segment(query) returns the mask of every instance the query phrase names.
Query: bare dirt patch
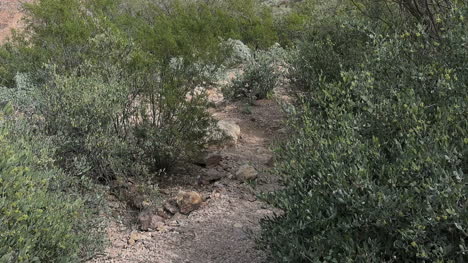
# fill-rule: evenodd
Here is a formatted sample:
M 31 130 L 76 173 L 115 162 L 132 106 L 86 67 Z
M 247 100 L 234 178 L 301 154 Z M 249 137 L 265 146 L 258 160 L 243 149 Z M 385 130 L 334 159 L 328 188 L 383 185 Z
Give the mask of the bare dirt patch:
M 0 44 L 4 42 L 11 34 L 11 30 L 21 28 L 22 25 L 21 20 L 23 16 L 21 10 L 21 5 L 26 2 L 30 2 L 33 0 L 0 0 Z

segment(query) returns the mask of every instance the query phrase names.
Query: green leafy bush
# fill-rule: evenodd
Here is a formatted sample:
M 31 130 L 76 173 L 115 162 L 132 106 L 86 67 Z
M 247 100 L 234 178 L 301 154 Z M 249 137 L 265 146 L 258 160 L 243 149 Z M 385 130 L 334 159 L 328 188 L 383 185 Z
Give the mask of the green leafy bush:
M 286 4 L 288 8 L 278 8 L 276 13 L 280 13 L 275 18 L 275 29 L 279 37 L 279 43 L 283 46 L 292 47 L 300 41 L 309 27 L 312 21 L 317 21 L 324 17 L 333 17 L 335 14 L 336 6 L 345 4 L 341 1 L 326 1 L 326 2 L 314 0 L 303 0 L 301 1 L 281 1 L 282 4 Z
M 36 74 L 41 72 L 44 64 L 58 64 L 59 73 L 72 71 L 87 60 L 92 60 L 96 54 L 93 46 L 89 45 L 89 40 L 108 31 L 122 35 L 135 42 L 144 53 L 145 67 L 166 64 L 175 57 L 182 57 L 188 62 L 199 62 L 215 64 L 225 56 L 219 44 L 229 38 L 240 39 L 251 47 L 264 48 L 271 46 L 277 39 L 272 17 L 271 10 L 257 0 L 191 1 L 182 0 L 172 1 L 163 0 L 153 1 L 145 0 L 129 1 L 89 0 L 85 1 L 73 0 L 43 0 L 25 5 L 26 19 L 27 26 L 25 32 L 17 33 L 11 42 L 0 48 L 0 84 L 12 87 L 16 72 Z M 41 75 L 32 77 L 41 81 Z
M 231 39 L 239 39 L 252 48 L 266 48 L 272 45 L 277 39 L 273 24 L 271 10 L 256 0 L 193 1 L 179 0 L 173 1 L 162 0 L 158 1 L 149 1 L 141 12 L 143 20 L 136 18 L 127 18 L 132 22 L 131 35 L 141 44 L 143 49 L 154 53 L 159 59 L 168 60 L 174 57 L 182 57 L 186 59 L 200 58 L 207 60 L 216 60 L 220 53 L 219 44 L 224 40 Z
M 95 245 L 100 239 L 95 235 L 99 229 L 92 229 L 88 217 L 89 211 L 85 210 L 84 201 L 80 197 L 64 192 L 65 188 L 54 189 L 57 185 L 56 180 L 63 180 L 60 170 L 53 168 L 51 155 L 52 151 L 48 146 L 47 141 L 41 141 L 24 133 L 18 134 L 18 130 L 11 127 L 15 122 L 5 119 L 11 117 L 0 112 L 0 262 L 78 262 L 80 258 L 92 254 L 97 247 Z
M 24 33 L 16 35 L 12 42 L 5 45 L 0 53 L 1 69 L 1 83 L 20 91 L 14 76 L 27 76 L 34 91 L 32 96 L 37 96 L 35 109 L 48 135 L 54 136 L 58 149 L 58 161 L 68 172 L 78 166 L 94 175 L 115 177 L 116 174 L 144 174 L 171 167 L 176 160 L 194 155 L 206 145 L 208 136 L 214 126 L 213 121 L 206 111 L 207 103 L 203 95 L 193 96 L 196 87 L 205 82 L 210 82 L 225 58 L 225 49 L 219 44 L 230 37 L 242 39 L 252 47 L 263 47 L 271 45 L 276 38 L 272 23 L 271 10 L 254 0 L 205 2 L 201 1 L 136 1 L 132 2 L 100 0 L 79 1 L 42 0 L 26 5 L 28 27 Z M 79 170 L 73 174 L 83 174 Z
M 120 176 L 145 175 L 169 168 L 178 159 L 191 156 L 204 148 L 210 131 L 214 126 L 213 120 L 205 110 L 206 100 L 202 95 L 186 101 L 185 96 L 189 89 L 181 89 L 180 73 L 168 72 L 160 82 L 148 83 L 151 79 L 140 79 L 142 86 L 133 86 L 131 82 L 135 76 L 120 81 L 114 74 L 106 80 L 101 76 L 90 73 L 81 77 L 76 75 L 64 76 L 55 75 L 46 85 L 36 87 L 36 112 L 44 118 L 40 121 L 49 136 L 53 136 L 57 149 L 57 157 L 63 167 L 75 174 L 81 174 L 84 167 L 93 176 L 112 178 Z
M 266 97 L 271 94 L 279 82 L 281 77 L 284 73 L 286 61 L 288 58 L 288 52 L 283 49 L 278 45 L 275 45 L 266 51 L 262 50 L 254 52 L 252 56 L 247 58 L 243 66 L 243 72 L 226 87 L 225 87 L 223 92 L 225 96 L 233 100 L 246 99 L 251 102 L 255 100 L 268 98 Z
M 449 29 L 436 40 L 423 27 L 406 29 L 392 34 L 374 34 L 368 29 L 361 31 L 369 40 L 364 49 L 363 60 L 342 71 L 339 78 L 322 78 L 316 82 L 304 81 L 309 91 L 291 112 L 290 126 L 295 135 L 278 150 L 279 160 L 277 172 L 285 177 L 285 189 L 270 196 L 269 201 L 285 213 L 262 221 L 263 232 L 258 241 L 271 251 L 272 258 L 277 262 L 466 262 L 468 258 L 468 183 L 466 174 L 468 166 L 468 106 L 466 33 L 468 29 L 465 20 L 467 8 L 453 12 L 445 27 Z M 307 67 L 315 61 L 298 61 L 295 67 Z M 307 53 L 298 58 L 308 57 Z

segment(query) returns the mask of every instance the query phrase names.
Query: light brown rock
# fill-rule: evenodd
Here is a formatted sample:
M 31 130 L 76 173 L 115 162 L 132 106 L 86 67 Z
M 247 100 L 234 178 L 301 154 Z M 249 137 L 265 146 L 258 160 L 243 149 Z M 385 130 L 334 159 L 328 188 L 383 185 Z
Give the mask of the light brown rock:
M 156 213 L 157 213 L 157 215 L 165 219 L 170 219 L 171 217 L 171 215 L 167 212 L 166 211 L 164 208 L 159 208 Z
M 246 165 L 241 166 L 236 173 L 236 178 L 241 181 L 247 181 L 255 179 L 257 177 L 258 173 L 255 168 L 250 165 L 246 164 Z
M 190 214 L 194 210 L 198 209 L 203 202 L 203 198 L 202 197 L 199 193 L 192 191 L 188 192 L 180 191 L 177 196 L 176 201 L 177 199 L 177 204 L 179 208 L 180 213 L 186 215 Z
M 144 239 L 143 235 L 142 235 L 136 231 L 132 231 L 129 237 L 127 242 L 128 244 L 128 245 L 132 246 L 138 241 Z
M 241 134 L 241 130 L 239 125 L 232 121 L 224 120 L 222 120 L 218 122 L 218 128 L 228 137 L 229 137 L 233 144 L 237 144 L 238 140 L 239 139 Z

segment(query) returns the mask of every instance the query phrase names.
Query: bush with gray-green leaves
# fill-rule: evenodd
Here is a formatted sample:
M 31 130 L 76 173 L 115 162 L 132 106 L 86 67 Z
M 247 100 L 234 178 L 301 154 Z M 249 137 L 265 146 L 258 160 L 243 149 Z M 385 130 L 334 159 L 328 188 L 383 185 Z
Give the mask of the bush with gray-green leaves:
M 357 64 L 350 64 L 335 78 L 326 78 L 319 74 L 313 79 L 298 79 L 296 88 L 307 91 L 290 110 L 291 139 L 278 148 L 277 172 L 284 177 L 285 188 L 265 199 L 284 212 L 264 220 L 259 243 L 271 252 L 271 261 L 279 262 L 468 262 L 468 52 L 466 39 L 468 10 L 466 6 L 451 10 L 443 20 L 445 29 L 436 37 L 423 26 L 412 25 L 400 30 L 379 33 L 364 25 L 361 33 L 367 36 L 360 44 L 365 46 Z M 306 72 L 314 65 L 321 65 L 314 50 L 307 48 L 316 44 L 305 42 L 300 46 L 295 71 Z M 335 58 L 347 59 L 347 52 L 330 54 Z M 325 48 L 320 56 L 325 60 L 330 49 Z M 333 43 L 333 32 L 329 39 Z
M 54 138 L 58 149 L 57 159 L 62 168 L 75 175 L 87 174 L 100 179 L 113 179 L 118 176 L 145 175 L 157 174 L 172 167 L 176 161 L 190 158 L 204 148 L 214 125 L 213 120 L 206 111 L 207 102 L 204 96 L 186 96 L 196 94 L 196 86 L 215 81 L 211 78 L 218 72 L 225 56 L 224 51 L 220 46 L 224 39 L 239 38 L 252 47 L 267 47 L 276 41 L 270 9 L 255 0 L 229 0 L 210 3 L 203 1 L 156 1 L 138 0 L 130 4 L 125 1 L 92 0 L 88 1 L 68 0 L 48 0 L 25 4 L 27 31 L 16 35 L 14 39 L 0 48 L 0 83 L 18 91 L 17 95 L 22 97 L 16 75 L 27 76 L 29 86 L 34 87 L 36 121 L 41 123 L 41 129 Z
M 69 187 L 65 188 L 60 186 L 73 182 L 69 178 L 65 177 L 61 171 L 53 166 L 53 150 L 49 139 L 42 137 L 35 137 L 33 131 L 19 119 L 13 116 L 13 109 L 11 104 L 7 104 L 4 109 L 0 110 L 0 263 L 25 262 L 77 262 L 92 255 L 100 246 L 101 236 L 97 220 L 90 218 L 92 210 L 85 203 L 86 199 Z
M 223 92 L 226 97 L 232 100 L 245 100 L 251 103 L 257 100 L 266 98 L 273 93 L 274 88 L 279 84 L 286 70 L 289 56 L 289 52 L 283 49 L 279 44 L 275 44 L 275 45 L 266 50 L 259 50 L 252 52 L 250 56 L 244 55 L 246 52 L 242 49 L 237 48 L 234 53 L 235 57 L 243 57 L 245 59 L 241 65 L 242 71 L 231 83 L 224 87 Z M 241 54 L 236 56 L 239 52 Z
M 132 1 L 82 0 L 42 0 L 24 4 L 25 27 L 14 35 L 11 40 L 0 47 L 0 85 L 7 87 L 0 90 L 0 106 L 13 104 L 15 118 L 21 116 L 26 129 L 4 132 L 17 135 L 17 141 L 4 138 L 3 125 L 0 140 L 0 262 L 70 262 L 87 259 L 81 251 L 94 252 L 86 247 L 94 245 L 92 231 L 100 232 L 93 226 L 86 227 L 84 215 L 98 205 L 91 200 L 82 201 L 84 192 L 108 183 L 112 180 L 118 184 L 127 176 L 142 176 L 147 182 L 164 170 L 174 167 L 174 163 L 195 156 L 207 145 L 209 136 L 215 124 L 207 109 L 207 102 L 204 94 L 193 96 L 199 84 L 212 81 L 211 77 L 222 63 L 225 55 L 219 44 L 229 38 L 241 39 L 251 47 L 267 47 L 276 41 L 271 11 L 256 0 L 197 1 L 136 0 Z M 27 131 L 49 143 L 52 149 L 48 155 L 35 155 L 34 147 L 21 142 Z M 37 162 L 44 162 L 43 157 L 60 168 L 62 172 L 35 166 Z

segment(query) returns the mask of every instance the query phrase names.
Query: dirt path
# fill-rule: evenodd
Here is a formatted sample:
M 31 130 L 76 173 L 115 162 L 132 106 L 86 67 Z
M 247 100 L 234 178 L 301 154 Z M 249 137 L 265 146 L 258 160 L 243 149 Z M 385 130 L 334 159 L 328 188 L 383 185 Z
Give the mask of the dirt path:
M 160 186 L 163 199 L 169 199 L 177 195 L 179 191 L 196 191 L 206 199 L 200 208 L 186 216 L 178 213 L 166 221 L 160 230 L 147 232 L 139 231 L 137 220 L 138 212 L 127 208 L 126 204 L 113 200 L 110 221 L 107 230 L 110 243 L 102 256 L 98 256 L 89 262 L 137 262 L 180 263 L 184 262 L 203 263 L 217 262 L 222 263 L 260 263 L 266 259 L 264 252 L 257 250 L 250 234 L 258 232 L 260 219 L 273 214 L 272 210 L 256 197 L 257 194 L 278 188 L 278 181 L 269 172 L 272 154 L 269 148 L 274 140 L 280 135 L 282 117 L 282 113 L 276 102 L 272 100 L 257 101 L 256 106 L 247 107 L 242 103 L 231 103 L 210 110 L 216 119 L 233 122 L 240 126 L 241 136 L 236 144 L 222 149 L 212 149 L 212 152 L 222 157 L 222 161 L 214 167 L 204 168 L 197 165 L 186 164 L 177 174 L 160 181 L 165 183 Z M 0 0 L 0 44 L 7 39 L 12 29 L 21 27 L 20 2 L 28 2 L 32 0 Z M 257 179 L 251 182 L 243 182 L 236 179 L 235 175 L 239 168 L 247 164 L 253 166 L 259 173 Z M 200 183 L 200 179 L 214 174 L 220 175 L 217 181 L 206 184 Z
M 241 103 L 230 104 L 211 110 L 215 119 L 235 122 L 241 129 L 241 137 L 235 145 L 212 151 L 222 157 L 222 161 L 216 166 L 207 169 L 193 164 L 178 171 L 178 175 L 167 178 L 168 184 L 160 186 L 165 198 L 174 197 L 180 190 L 200 192 L 207 199 L 200 208 L 186 216 L 179 213 L 167 220 L 160 231 L 144 232 L 136 230 L 138 226 L 113 220 L 108 228 L 108 235 L 111 243 L 104 255 L 97 258 L 91 262 L 143 262 L 176 263 L 188 262 L 199 263 L 255 263 L 264 262 L 265 258 L 264 252 L 257 250 L 250 234 L 259 231 L 259 220 L 274 213 L 265 203 L 257 199 L 256 194 L 278 188 L 278 181 L 269 172 L 271 163 L 272 153 L 269 147 L 281 131 L 282 111 L 274 100 L 263 100 L 248 109 Z M 242 182 L 236 179 L 235 174 L 239 167 L 246 164 L 253 166 L 260 173 L 254 182 Z M 200 179 L 214 171 L 220 174 L 220 180 L 213 183 L 200 184 Z M 135 236 L 135 242 L 128 240 Z

